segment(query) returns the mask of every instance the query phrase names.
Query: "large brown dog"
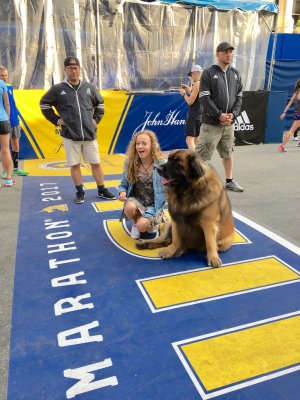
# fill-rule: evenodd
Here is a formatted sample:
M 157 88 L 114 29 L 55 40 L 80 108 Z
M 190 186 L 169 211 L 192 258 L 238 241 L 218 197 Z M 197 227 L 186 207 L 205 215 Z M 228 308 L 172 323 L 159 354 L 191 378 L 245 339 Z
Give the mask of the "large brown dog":
M 170 153 L 167 163 L 160 168 L 159 172 L 162 177 L 162 183 L 168 186 L 168 191 L 167 195 L 169 212 L 172 220 L 167 225 L 163 234 L 154 240 L 140 240 L 135 245 L 140 249 L 151 249 L 168 246 L 159 254 L 163 258 L 178 257 L 190 249 L 207 251 L 208 266 L 219 267 L 222 262 L 217 252 L 226 250 L 232 245 L 234 237 L 234 223 L 229 199 L 222 183 L 216 171 L 210 165 L 203 161 L 197 153 L 186 150 L 177 150 Z

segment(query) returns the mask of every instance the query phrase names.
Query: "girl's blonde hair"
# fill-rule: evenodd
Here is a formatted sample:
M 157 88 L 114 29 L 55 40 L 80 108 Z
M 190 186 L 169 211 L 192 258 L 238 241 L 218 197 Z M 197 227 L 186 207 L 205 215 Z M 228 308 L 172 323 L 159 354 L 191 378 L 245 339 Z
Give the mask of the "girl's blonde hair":
M 294 94 L 299 88 L 300 90 L 300 79 L 298 79 L 298 80 L 294 87 Z
M 126 155 L 126 175 L 127 179 L 130 183 L 134 183 L 136 181 L 141 161 L 136 150 L 136 143 L 138 136 L 142 134 L 146 134 L 150 138 L 151 142 L 151 154 L 154 162 L 158 162 L 164 159 L 164 157 L 159 144 L 157 137 L 153 131 L 148 130 L 144 130 L 138 132 L 134 134 L 127 148 Z

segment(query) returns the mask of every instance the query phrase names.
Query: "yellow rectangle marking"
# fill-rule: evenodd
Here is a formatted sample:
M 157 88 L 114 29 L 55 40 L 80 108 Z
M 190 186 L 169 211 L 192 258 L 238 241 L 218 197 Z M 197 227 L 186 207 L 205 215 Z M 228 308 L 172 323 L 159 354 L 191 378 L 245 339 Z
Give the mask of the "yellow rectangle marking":
M 106 200 L 104 201 L 98 202 L 94 202 L 93 204 L 97 212 L 105 212 L 110 211 L 121 210 L 123 207 L 124 203 L 118 200 Z
M 235 244 L 248 243 L 248 241 L 242 234 L 235 230 L 234 235 L 234 242 Z
M 107 188 L 114 187 L 118 187 L 120 184 L 120 179 L 116 180 L 105 180 L 105 182 L 104 183 Z M 84 182 L 84 186 L 86 190 L 95 189 L 97 189 L 97 185 L 96 182 L 92 181 L 94 182 Z
M 299 279 L 299 275 L 274 257 L 245 262 L 214 269 L 199 270 L 140 281 L 141 282 L 152 302 L 157 309 L 201 300 L 230 294 L 269 285 L 277 284 L 283 282 Z
M 225 386 L 230 385 L 256 377 L 286 368 L 300 363 L 300 316 L 290 318 L 281 320 L 218 336 L 213 337 L 181 346 L 181 349 L 193 369 L 195 374 L 204 386 L 207 391 L 216 390 Z
M 70 169 L 67 165 L 64 154 L 62 157 L 56 156 L 55 158 L 51 158 L 34 160 L 24 160 L 24 170 L 28 171 L 31 176 L 70 176 Z M 101 157 L 101 164 L 106 175 L 119 175 L 123 172 L 124 156 L 122 155 L 113 154 L 111 155 L 106 155 Z M 92 180 L 91 168 L 89 164 L 81 163 L 81 172 L 83 176 L 90 176 Z M 119 186 L 121 178 L 117 182 L 117 184 L 112 186 Z

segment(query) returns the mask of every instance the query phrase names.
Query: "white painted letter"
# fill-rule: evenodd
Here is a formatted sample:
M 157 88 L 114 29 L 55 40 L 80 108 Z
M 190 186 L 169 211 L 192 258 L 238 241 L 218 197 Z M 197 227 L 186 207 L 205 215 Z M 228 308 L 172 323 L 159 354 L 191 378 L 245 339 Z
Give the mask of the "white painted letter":
M 84 275 L 84 272 L 82 271 L 77 273 L 76 273 L 59 277 L 57 278 L 53 278 L 51 281 L 52 287 L 57 287 L 74 285 L 81 284 L 85 284 L 88 282 L 85 280 L 77 280 L 76 277 Z
M 64 347 L 74 345 L 92 342 L 98 342 L 103 341 L 103 339 L 102 335 L 98 335 L 92 336 L 89 335 L 89 329 L 92 329 L 99 326 L 99 322 L 97 321 L 93 321 L 92 323 L 74 328 L 71 329 L 66 331 L 60 332 L 57 336 L 58 340 L 58 344 L 60 347 Z M 79 333 L 80 337 L 79 338 L 69 339 L 66 338 L 69 336 L 74 335 Z
M 72 232 L 67 231 L 65 232 L 56 232 L 46 235 L 46 239 L 50 240 L 54 240 L 66 238 L 72 236 Z
M 55 222 L 51 220 L 49 221 L 51 222 L 45 222 L 45 228 L 46 230 L 51 229 L 63 227 L 69 227 L 70 225 L 68 220 L 64 221 L 61 221 Z
M 50 269 L 54 269 L 58 267 L 61 264 L 70 263 L 80 261 L 80 258 L 76 258 L 74 259 L 65 260 L 61 261 L 57 261 L 57 259 L 50 259 L 49 262 L 49 267 Z
M 113 366 L 110 357 L 101 362 L 88 365 L 80 368 L 74 369 L 70 369 L 64 370 L 64 376 L 68 378 L 78 379 L 79 381 L 66 392 L 67 399 L 73 398 L 77 395 L 90 391 L 100 389 L 107 386 L 113 386 L 118 385 L 118 381 L 116 376 L 114 376 L 93 382 L 95 378 L 94 374 L 89 372 Z
M 86 298 L 90 298 L 92 294 L 88 293 L 83 295 L 75 297 L 75 298 L 71 297 L 59 300 L 59 301 L 54 304 L 55 315 L 57 316 L 62 314 L 65 313 L 76 311 L 84 309 L 89 309 L 94 308 L 94 307 L 93 303 L 83 304 L 80 303 L 81 300 Z M 64 307 L 63 309 L 63 304 L 64 304 L 69 302 L 70 306 L 68 307 Z
M 70 242 L 61 244 L 47 245 L 47 249 L 54 248 L 53 250 L 48 250 L 48 254 L 50 254 L 56 252 L 61 252 L 65 251 L 74 250 L 78 248 L 76 246 L 72 247 L 66 247 L 69 245 L 73 245 L 75 244 L 74 240 L 73 242 Z

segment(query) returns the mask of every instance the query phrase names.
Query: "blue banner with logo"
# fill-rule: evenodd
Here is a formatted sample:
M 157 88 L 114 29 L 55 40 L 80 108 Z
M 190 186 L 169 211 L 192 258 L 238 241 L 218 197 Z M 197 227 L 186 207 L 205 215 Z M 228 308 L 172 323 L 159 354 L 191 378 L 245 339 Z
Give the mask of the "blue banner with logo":
M 113 153 L 124 153 L 133 134 L 142 130 L 151 130 L 155 132 L 158 138 L 162 150 L 169 150 L 177 148 L 186 148 L 184 132 L 185 122 L 187 111 L 187 104 L 178 93 L 173 93 L 163 94 L 159 95 L 153 95 L 152 93 L 141 95 L 137 95 L 133 96 L 132 102 L 116 141 L 115 147 Z

